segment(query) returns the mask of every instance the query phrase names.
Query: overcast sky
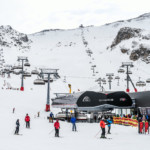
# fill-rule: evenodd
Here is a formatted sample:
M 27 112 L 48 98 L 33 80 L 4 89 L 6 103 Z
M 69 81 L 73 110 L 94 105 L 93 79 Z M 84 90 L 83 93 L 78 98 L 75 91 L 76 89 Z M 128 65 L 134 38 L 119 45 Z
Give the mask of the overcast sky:
M 66 29 L 77 28 L 81 23 L 85 26 L 90 25 L 100 26 L 101 25 L 119 20 L 128 19 L 136 17 L 144 13 L 150 12 L 150 0 L 0 0 L 0 25 L 10 25 L 17 30 L 24 33 L 32 33 L 40 31 L 44 29 L 53 29 L 57 28 Z

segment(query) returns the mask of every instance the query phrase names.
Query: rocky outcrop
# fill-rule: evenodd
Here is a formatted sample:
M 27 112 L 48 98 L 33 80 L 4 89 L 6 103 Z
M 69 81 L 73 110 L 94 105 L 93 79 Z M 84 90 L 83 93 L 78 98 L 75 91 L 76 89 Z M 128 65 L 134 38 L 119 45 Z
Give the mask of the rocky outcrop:
M 150 48 L 147 47 L 141 44 L 138 49 L 132 51 L 130 57 L 131 60 L 135 61 L 139 59 L 140 57 L 143 61 L 147 61 L 147 59 L 150 55 Z
M 123 27 L 125 28 L 121 28 L 118 33 L 111 46 L 111 48 L 112 48 L 119 44 L 120 42 L 121 44 L 121 41 L 130 39 L 131 38 L 135 37 L 140 36 L 141 29 L 131 28 L 127 27 Z
M 5 47 L 11 47 L 15 46 L 16 48 L 18 45 L 19 50 L 24 49 L 28 49 L 30 48 L 29 44 L 32 42 L 28 37 L 26 34 L 20 33 L 12 28 L 12 27 L 8 25 L 9 26 L 0 26 L 0 46 Z

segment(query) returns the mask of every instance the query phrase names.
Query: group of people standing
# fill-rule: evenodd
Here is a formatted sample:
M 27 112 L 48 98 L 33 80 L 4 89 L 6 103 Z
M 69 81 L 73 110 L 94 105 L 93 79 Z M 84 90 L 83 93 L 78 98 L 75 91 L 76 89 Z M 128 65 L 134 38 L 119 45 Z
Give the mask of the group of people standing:
M 28 114 L 26 114 L 25 119 L 26 124 L 26 128 L 30 128 L 30 118 Z M 19 134 L 19 130 L 20 124 L 19 119 L 17 119 L 16 124 L 16 129 L 14 134 L 18 135 Z
M 54 124 L 54 128 L 55 128 L 55 137 L 59 137 L 59 129 L 60 129 L 60 124 L 58 118 Z M 77 131 L 77 128 L 76 128 L 76 118 L 73 116 L 71 117 L 70 121 L 72 123 L 72 131 Z M 52 112 L 50 113 L 50 118 L 51 118 L 51 116 L 53 115 Z M 51 121 L 53 123 L 53 121 Z M 52 119 L 52 120 L 54 120 Z M 50 119 L 51 120 L 51 119 Z
M 100 138 L 106 138 L 105 133 L 106 133 L 105 129 L 105 125 L 108 125 L 108 130 L 107 134 L 111 134 L 110 131 L 112 122 L 110 118 L 109 117 L 106 121 L 103 117 L 100 122 L 100 126 L 102 131 L 102 133 Z

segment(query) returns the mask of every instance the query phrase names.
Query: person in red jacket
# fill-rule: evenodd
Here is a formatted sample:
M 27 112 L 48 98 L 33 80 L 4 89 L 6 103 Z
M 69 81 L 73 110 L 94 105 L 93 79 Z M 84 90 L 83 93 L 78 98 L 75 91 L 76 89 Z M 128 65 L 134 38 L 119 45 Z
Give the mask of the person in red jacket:
M 146 134 L 148 130 L 149 132 L 148 127 L 149 129 L 149 124 L 147 120 L 145 123 L 145 134 Z
M 102 120 L 100 122 L 100 126 L 102 130 L 102 133 L 100 138 L 106 138 L 105 135 L 105 125 L 104 118 L 102 118 Z
M 27 113 L 25 119 L 26 124 L 26 128 L 30 128 L 30 118 Z
M 59 137 L 59 133 L 60 125 L 58 120 L 58 118 L 54 124 L 55 130 L 55 137 Z
M 143 122 L 141 120 L 139 123 L 139 130 L 140 132 L 138 133 L 142 134 L 143 128 Z

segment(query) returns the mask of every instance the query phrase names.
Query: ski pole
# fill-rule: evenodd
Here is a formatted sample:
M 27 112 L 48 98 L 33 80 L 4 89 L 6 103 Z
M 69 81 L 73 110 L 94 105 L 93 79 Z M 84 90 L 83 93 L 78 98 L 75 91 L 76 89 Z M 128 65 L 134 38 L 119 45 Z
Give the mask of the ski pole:
M 55 129 L 51 130 L 49 134 L 51 134 L 54 130 Z
M 100 133 L 100 129 L 99 132 L 93 137 L 95 137 Z

